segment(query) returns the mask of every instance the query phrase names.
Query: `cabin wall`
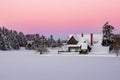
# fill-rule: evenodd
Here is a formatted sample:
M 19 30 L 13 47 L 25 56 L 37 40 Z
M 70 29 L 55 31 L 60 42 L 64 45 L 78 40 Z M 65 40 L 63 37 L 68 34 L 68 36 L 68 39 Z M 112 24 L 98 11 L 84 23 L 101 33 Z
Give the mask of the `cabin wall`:
M 68 51 L 71 52 L 76 52 L 80 51 L 80 47 L 68 47 Z

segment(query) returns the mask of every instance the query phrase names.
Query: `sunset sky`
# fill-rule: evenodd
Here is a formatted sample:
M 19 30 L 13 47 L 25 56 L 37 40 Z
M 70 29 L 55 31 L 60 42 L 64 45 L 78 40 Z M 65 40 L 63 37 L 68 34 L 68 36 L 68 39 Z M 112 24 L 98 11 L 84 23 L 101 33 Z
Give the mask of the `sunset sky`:
M 1 27 L 4 26 L 9 29 L 13 29 L 15 30 L 24 32 L 25 34 L 29 33 L 33 34 L 34 33 L 38 33 L 42 35 L 42 34 L 48 36 L 51 34 L 52 34 L 56 37 L 64 37 L 69 35 L 67 34 L 78 34 L 83 32 L 84 33 L 101 33 L 102 27 L 106 21 L 109 21 L 111 25 L 115 26 L 116 30 L 114 31 L 119 32 L 120 30 L 120 0 L 0 0 L 0 25 Z

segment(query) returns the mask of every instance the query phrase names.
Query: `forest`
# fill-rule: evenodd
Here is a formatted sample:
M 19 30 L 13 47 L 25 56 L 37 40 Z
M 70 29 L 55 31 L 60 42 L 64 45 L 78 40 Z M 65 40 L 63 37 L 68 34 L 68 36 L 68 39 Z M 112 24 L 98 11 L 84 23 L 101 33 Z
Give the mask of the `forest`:
M 26 34 L 26 35 L 22 32 L 18 32 L 14 30 L 10 30 L 4 27 L 0 27 L 0 50 L 14 50 L 12 49 L 18 50 L 21 48 L 19 47 L 24 47 L 29 50 L 37 50 L 42 53 L 42 52 L 47 51 L 47 47 L 60 47 L 62 44 L 61 40 L 60 39 L 60 38 L 57 40 L 54 39 L 53 35 L 49 35 L 51 36 L 48 38 L 43 35 L 35 34 Z

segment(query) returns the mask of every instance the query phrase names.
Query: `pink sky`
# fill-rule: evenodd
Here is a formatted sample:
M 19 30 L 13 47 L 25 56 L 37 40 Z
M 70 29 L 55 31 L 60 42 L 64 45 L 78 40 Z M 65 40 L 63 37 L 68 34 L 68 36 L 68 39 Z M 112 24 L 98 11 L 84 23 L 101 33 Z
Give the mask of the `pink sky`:
M 114 25 L 116 29 L 116 31 L 117 33 L 120 29 L 120 0 L 0 0 L 0 26 L 4 26 L 10 29 L 15 29 L 13 30 L 21 31 L 25 33 L 38 33 L 46 35 L 48 35 L 52 34 L 58 37 L 60 37 L 66 35 L 66 36 L 71 33 L 75 33 L 78 34 L 83 32 L 84 33 L 92 33 L 90 32 L 97 33 L 101 33 L 102 27 L 106 21 L 109 21 L 111 25 Z

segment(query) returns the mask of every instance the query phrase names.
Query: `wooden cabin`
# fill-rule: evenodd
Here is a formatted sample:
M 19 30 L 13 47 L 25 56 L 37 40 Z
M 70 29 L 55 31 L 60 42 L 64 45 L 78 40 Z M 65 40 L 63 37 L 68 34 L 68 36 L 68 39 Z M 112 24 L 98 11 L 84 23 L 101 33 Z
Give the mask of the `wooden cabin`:
M 93 45 L 93 34 L 92 33 L 86 37 L 83 36 L 83 34 L 79 35 L 69 35 L 69 37 L 67 41 L 67 45 L 69 53 L 70 52 L 77 52 L 81 51 L 81 47 L 83 50 L 83 48 L 88 50 L 89 51 L 88 49 L 91 48 L 89 47 Z M 84 46 L 86 45 L 89 46 L 85 48 Z M 84 45 L 83 46 L 83 44 L 84 44 Z

